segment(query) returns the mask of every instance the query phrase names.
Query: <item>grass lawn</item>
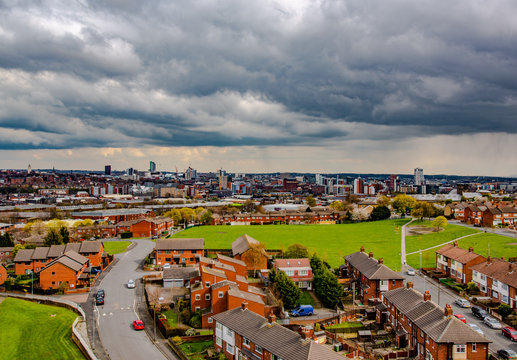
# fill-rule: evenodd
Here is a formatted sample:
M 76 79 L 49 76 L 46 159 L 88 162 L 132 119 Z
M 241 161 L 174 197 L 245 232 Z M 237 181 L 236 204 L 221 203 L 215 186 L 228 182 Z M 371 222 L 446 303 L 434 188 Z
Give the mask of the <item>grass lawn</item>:
M 166 316 L 169 324 L 169 326 L 173 328 L 177 326 L 178 322 L 178 314 L 171 310 L 166 311 L 161 313 Z
M 125 252 L 127 248 L 131 243 L 130 241 L 106 241 L 108 242 L 103 242 L 104 250 L 111 255 Z
M 306 291 L 302 291 L 300 298 L 300 304 L 303 305 L 312 305 L 314 309 L 315 306 L 316 308 L 316 304 L 315 302 L 311 295 Z
M 376 258 L 383 257 L 386 265 L 396 270 L 400 270 L 400 227 L 410 220 L 407 219 L 383 220 L 382 221 L 351 224 L 325 225 L 270 225 L 230 226 L 226 225 L 214 226 L 201 226 L 185 230 L 173 236 L 175 238 L 205 238 L 205 249 L 231 249 L 231 243 L 240 236 L 246 234 L 262 242 L 270 249 L 286 249 L 290 244 L 301 243 L 328 261 L 331 266 L 337 267 L 343 263 L 343 256 L 360 250 L 361 245 L 365 246 L 367 252 L 373 251 Z
M 196 353 L 200 353 L 213 346 L 213 341 L 211 340 L 207 340 L 203 341 L 191 342 L 186 342 L 180 345 L 179 345 L 183 352 L 187 355 L 189 359 L 194 360 L 200 360 L 204 359 L 204 355 L 198 354 Z
M 71 340 L 71 327 L 78 314 L 63 308 L 50 306 L 12 298 L 6 298 L 0 305 L 0 350 L 0 359 L 84 359 L 83 355 Z
M 361 328 L 365 326 L 359 322 L 346 322 L 338 324 L 333 324 L 325 327 L 325 329 L 333 329 L 340 328 L 338 329 L 345 328 Z

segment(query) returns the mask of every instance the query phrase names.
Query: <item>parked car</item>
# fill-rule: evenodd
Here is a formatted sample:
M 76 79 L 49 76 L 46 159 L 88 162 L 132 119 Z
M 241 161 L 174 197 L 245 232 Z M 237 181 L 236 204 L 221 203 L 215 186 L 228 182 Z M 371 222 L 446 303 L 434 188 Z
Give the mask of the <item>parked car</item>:
M 129 288 L 130 289 L 135 288 L 135 284 L 134 280 L 130 279 L 127 284 L 127 288 Z
M 497 353 L 498 357 L 502 359 L 515 360 L 517 360 L 517 353 L 514 351 L 510 349 L 499 349 Z
M 467 321 L 464 315 L 460 314 L 455 314 L 454 316 L 464 323 L 465 323 L 466 325 Z
M 407 275 L 411 276 L 415 276 L 416 274 L 415 270 L 411 268 L 407 270 Z
M 511 340 L 513 341 L 517 341 L 517 330 L 511 327 L 503 327 L 502 330 L 502 334 L 507 337 Z
M 105 295 L 105 291 L 103 289 L 99 289 L 97 292 L 96 296 L 100 296 L 104 297 Z
M 485 324 L 494 329 L 501 329 L 501 325 L 499 321 L 494 318 L 490 316 L 486 316 L 483 320 Z
M 136 330 L 143 330 L 145 326 L 144 325 L 143 321 L 141 320 L 134 320 L 133 323 L 133 328 Z
M 459 298 L 455 300 L 455 304 L 463 308 L 469 308 L 471 306 L 469 301 L 463 298 Z
M 295 317 L 300 316 L 308 316 L 312 315 L 314 311 L 312 305 L 300 305 L 300 306 L 292 310 L 290 314 Z
M 474 305 L 471 309 L 473 315 L 477 317 L 482 320 L 489 315 L 486 311 L 479 307 L 475 306 Z
M 104 305 L 104 296 L 97 295 L 95 301 L 96 305 Z
M 468 324 L 472 329 L 481 335 L 484 336 L 484 333 L 478 325 L 473 323 L 469 323 L 471 324 Z

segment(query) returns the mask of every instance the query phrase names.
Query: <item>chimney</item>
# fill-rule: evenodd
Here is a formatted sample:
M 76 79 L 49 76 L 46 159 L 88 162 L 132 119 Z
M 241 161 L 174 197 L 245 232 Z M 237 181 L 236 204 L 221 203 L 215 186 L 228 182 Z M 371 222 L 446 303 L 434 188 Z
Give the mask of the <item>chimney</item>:
M 412 289 L 413 287 L 413 282 L 409 281 L 410 282 L 407 282 L 406 286 L 408 289 Z
M 514 264 L 510 262 L 509 264 L 508 271 L 510 273 L 512 273 L 514 269 L 514 265 L 513 267 Z
M 490 264 L 492 260 L 490 255 L 489 257 L 488 255 L 487 260 L 487 264 Z
M 272 310 L 271 312 L 268 316 L 268 322 L 269 326 L 272 326 L 276 321 L 276 316 L 273 312 Z
M 241 304 L 241 308 L 242 310 L 246 310 L 247 308 L 248 303 L 245 301 L 244 300 Z
M 505 257 L 503 256 L 501 256 L 501 260 L 505 261 Z
M 373 252 L 369 252 L 369 258 L 373 258 Z
M 473 251 L 473 247 L 469 247 L 468 251 L 472 253 Z
M 445 317 L 449 317 L 448 318 L 452 316 L 453 312 L 453 310 L 450 304 L 446 304 L 445 308 L 444 309 L 444 313 Z
M 458 247 L 458 242 L 456 241 L 454 241 L 453 245 L 455 246 L 453 247 Z
M 361 252 L 365 252 L 365 247 L 363 246 L 361 246 L 360 250 Z
M 431 295 L 429 291 L 427 289 L 424 293 L 424 296 L 423 300 L 426 301 L 430 301 L 431 299 Z
M 378 261 L 379 264 L 383 264 L 383 258 L 379 258 Z

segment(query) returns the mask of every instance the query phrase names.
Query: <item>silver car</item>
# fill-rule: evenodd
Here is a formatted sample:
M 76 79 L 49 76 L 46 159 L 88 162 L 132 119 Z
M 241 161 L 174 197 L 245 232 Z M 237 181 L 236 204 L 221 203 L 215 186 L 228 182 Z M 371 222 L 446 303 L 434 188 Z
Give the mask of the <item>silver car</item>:
M 134 288 L 135 288 L 135 284 L 134 280 L 129 280 L 127 284 L 127 288 L 131 289 Z
M 471 306 L 469 301 L 463 298 L 459 298 L 455 300 L 455 304 L 463 308 L 469 308 Z
M 484 334 L 480 327 L 476 324 L 470 323 L 468 325 L 475 331 L 481 335 L 484 336 Z
M 412 276 L 414 276 L 416 273 L 414 269 L 411 268 L 407 270 L 407 275 Z
M 501 329 L 502 327 L 499 321 L 494 318 L 490 316 L 488 316 L 483 320 L 485 324 L 493 329 Z

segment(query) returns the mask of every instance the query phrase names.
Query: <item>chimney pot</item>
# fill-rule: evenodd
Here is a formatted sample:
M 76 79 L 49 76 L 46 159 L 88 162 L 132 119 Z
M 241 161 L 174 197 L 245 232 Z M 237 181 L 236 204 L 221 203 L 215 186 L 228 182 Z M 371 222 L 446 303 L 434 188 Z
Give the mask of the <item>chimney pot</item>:
M 365 247 L 363 246 L 361 246 L 360 251 L 363 252 L 365 251 Z
M 427 289 L 424 293 L 424 301 L 428 301 L 431 300 L 431 295 L 429 291 Z
M 369 258 L 373 258 L 373 252 L 369 252 Z
M 383 258 L 379 258 L 378 261 L 379 264 L 383 264 Z
M 454 241 L 454 247 L 458 247 L 458 242 L 456 241 Z
M 488 256 L 487 259 L 487 263 L 490 264 L 491 262 L 491 256 Z
M 273 312 L 272 310 L 268 317 L 268 323 L 272 325 L 273 324 L 276 322 L 276 316 Z
M 505 261 L 505 257 L 503 256 L 501 256 L 501 260 Z
M 446 304 L 444 311 L 444 315 L 447 317 L 451 317 L 453 313 L 453 310 L 450 304 Z
M 245 301 L 244 300 L 241 304 L 241 309 L 243 310 L 247 309 L 247 307 L 248 303 Z
M 409 289 L 413 288 L 413 282 L 409 281 L 408 283 L 407 281 L 406 287 Z
M 471 252 L 473 252 L 473 247 L 469 247 L 468 251 Z

